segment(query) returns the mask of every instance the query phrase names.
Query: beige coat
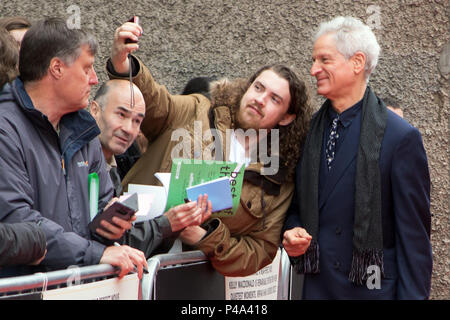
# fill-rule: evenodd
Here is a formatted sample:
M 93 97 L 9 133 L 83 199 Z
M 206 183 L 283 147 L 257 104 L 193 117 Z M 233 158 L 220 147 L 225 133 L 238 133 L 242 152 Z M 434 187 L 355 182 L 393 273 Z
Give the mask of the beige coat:
M 210 259 L 214 267 L 221 273 L 228 276 L 246 276 L 254 273 L 271 262 L 275 256 L 280 243 L 280 235 L 286 212 L 291 202 L 294 187 L 293 182 L 284 182 L 284 176 L 281 171 L 276 176 L 264 176 L 260 174 L 262 163 L 252 163 L 245 172 L 239 208 L 233 217 L 216 219 L 211 219 L 207 224 L 214 229 L 194 247 L 203 251 Z M 154 176 L 154 172 L 170 172 L 172 163 L 172 148 L 180 145 L 180 141 L 171 141 L 172 131 L 181 128 L 186 129 L 192 140 L 194 136 L 194 127 L 201 130 L 204 135 L 212 126 L 222 133 L 222 145 L 227 147 L 220 152 L 205 152 L 202 159 L 223 156 L 222 160 L 227 160 L 229 142 L 226 138 L 226 129 L 231 129 L 232 124 L 229 106 L 219 106 L 212 109 L 210 100 L 203 96 L 197 94 L 186 96 L 169 94 L 166 88 L 156 83 L 147 68 L 139 60 L 139 71 L 133 80 L 143 93 L 146 104 L 146 115 L 142 125 L 142 131 L 149 141 L 148 149 L 131 169 L 122 182 L 125 187 L 128 183 L 143 184 L 160 184 Z M 202 146 L 202 150 L 207 150 L 213 141 L 212 137 L 205 139 L 201 134 L 202 140 L 196 142 Z M 191 158 L 194 153 L 194 143 L 191 143 Z M 261 209 L 264 202 L 265 210 Z

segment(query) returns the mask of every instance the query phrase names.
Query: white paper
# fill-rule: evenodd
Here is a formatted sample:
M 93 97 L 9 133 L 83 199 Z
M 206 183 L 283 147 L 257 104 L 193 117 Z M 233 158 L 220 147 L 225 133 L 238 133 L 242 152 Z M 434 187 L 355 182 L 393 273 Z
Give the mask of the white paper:
M 120 281 L 118 278 L 109 279 L 57 289 L 49 290 L 43 292 L 43 299 L 46 300 L 138 300 L 139 296 L 139 280 L 137 274 L 135 273 L 124 276 Z
M 167 194 L 164 187 L 159 186 L 145 185 L 133 184 L 129 184 L 127 194 L 132 193 L 138 193 L 139 215 L 138 214 L 136 222 L 152 219 L 157 217 L 163 214 L 166 205 L 167 199 Z
M 163 185 L 165 189 L 167 194 L 168 194 L 169 187 L 170 185 L 171 174 L 170 172 L 168 173 L 158 172 L 153 175 L 163 184 Z
M 151 211 L 152 206 L 156 205 L 158 205 L 154 203 L 155 195 L 156 194 L 147 194 L 139 193 L 138 196 L 138 203 L 139 209 L 136 213 L 136 218 L 137 216 L 136 222 L 138 222 L 148 220 L 154 218 L 154 216 Z
M 279 249 L 272 263 L 255 273 L 255 274 L 244 277 L 225 277 L 225 300 L 277 300 L 278 296 L 278 287 L 280 267 L 280 260 L 281 250 Z

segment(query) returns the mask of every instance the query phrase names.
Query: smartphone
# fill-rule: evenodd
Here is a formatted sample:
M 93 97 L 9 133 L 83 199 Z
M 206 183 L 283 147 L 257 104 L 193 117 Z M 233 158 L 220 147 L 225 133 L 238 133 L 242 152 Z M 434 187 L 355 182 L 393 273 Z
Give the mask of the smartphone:
M 134 16 L 131 18 L 126 22 L 130 22 L 134 23 L 139 24 L 139 18 L 138 16 Z M 136 43 L 138 42 L 131 39 L 130 40 L 129 38 L 125 40 L 125 43 Z
M 101 220 L 105 220 L 113 224 L 112 219 L 113 217 L 117 216 L 125 220 L 129 220 L 138 210 L 138 197 L 137 193 L 133 193 L 132 195 L 122 202 L 117 201 L 113 203 L 110 207 L 100 214 L 97 214 L 93 220 L 88 224 L 89 228 L 92 233 L 96 233 L 96 228 L 102 228 L 100 224 Z
M 134 23 L 139 24 L 139 18 L 138 16 L 134 16 L 127 21 L 130 22 Z

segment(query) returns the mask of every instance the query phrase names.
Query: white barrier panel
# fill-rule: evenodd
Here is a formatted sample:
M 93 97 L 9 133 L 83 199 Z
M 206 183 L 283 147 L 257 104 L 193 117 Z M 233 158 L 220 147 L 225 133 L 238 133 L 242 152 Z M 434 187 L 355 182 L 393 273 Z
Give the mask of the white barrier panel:
M 283 279 L 279 279 L 281 264 L 281 249 L 279 249 L 272 263 L 263 268 L 254 274 L 244 277 L 225 277 L 225 300 L 278 300 L 278 292 L 279 282 Z
M 124 276 L 122 279 L 115 278 L 104 280 L 57 289 L 49 290 L 43 292 L 43 300 L 139 300 L 139 279 L 136 273 Z
M 3 278 L 0 279 L 0 300 L 5 299 L 71 299 L 75 300 L 84 299 L 142 299 L 141 284 L 136 274 L 130 274 L 119 280 L 117 277 L 118 270 L 114 267 L 108 264 L 98 264 L 100 265 L 82 266 L 84 267 L 72 266 L 66 269 L 15 277 Z

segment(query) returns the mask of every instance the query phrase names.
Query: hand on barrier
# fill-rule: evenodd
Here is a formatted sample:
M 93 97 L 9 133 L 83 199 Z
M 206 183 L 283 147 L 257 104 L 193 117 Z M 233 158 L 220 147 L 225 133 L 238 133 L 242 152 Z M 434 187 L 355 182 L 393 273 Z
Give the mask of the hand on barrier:
M 133 248 L 126 245 L 120 246 L 111 246 L 106 248 L 100 260 L 100 264 L 104 263 L 113 265 L 120 268 L 119 279 L 121 278 L 130 272 L 136 267 L 138 274 L 139 279 L 142 279 L 143 271 L 144 267 L 148 268 L 147 262 L 144 253 L 141 251 Z
M 197 226 L 201 224 L 208 219 L 211 215 L 212 210 L 212 206 L 211 201 L 207 201 L 207 195 L 199 196 L 197 200 L 176 206 L 167 211 L 165 214 L 169 220 L 173 232 L 176 232 L 182 230 L 187 227 L 192 226 Z
M 121 73 L 129 73 L 129 61 L 128 54 L 129 54 L 139 49 L 138 41 L 143 32 L 142 27 L 138 24 L 131 22 L 127 22 L 122 25 L 115 30 L 114 36 L 111 55 L 111 61 L 116 72 Z M 127 43 L 127 39 L 134 41 Z
M 296 257 L 304 254 L 308 248 L 310 244 L 312 238 L 305 229 L 298 227 L 291 229 L 284 232 L 282 244 L 288 255 L 292 257 Z

